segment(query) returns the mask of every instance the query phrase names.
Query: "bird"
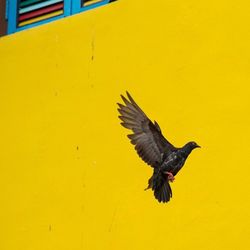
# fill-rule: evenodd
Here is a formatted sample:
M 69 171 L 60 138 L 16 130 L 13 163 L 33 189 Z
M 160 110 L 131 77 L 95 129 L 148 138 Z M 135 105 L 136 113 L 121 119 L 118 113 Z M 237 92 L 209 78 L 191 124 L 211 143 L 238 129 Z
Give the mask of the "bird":
M 174 181 L 177 173 L 182 169 L 189 154 L 196 148 L 201 148 L 196 142 L 192 141 L 188 142 L 184 146 L 179 148 L 172 145 L 163 135 L 160 126 L 156 121 L 152 122 L 134 100 L 127 90 L 126 92 L 127 98 L 121 95 L 124 104 L 118 103 L 119 118 L 123 127 L 132 131 L 132 134 L 127 135 L 141 159 L 153 168 L 153 174 L 148 181 L 148 187 L 144 190 L 152 189 L 155 198 L 161 203 L 169 202 L 172 197 L 172 191 L 170 183 Z

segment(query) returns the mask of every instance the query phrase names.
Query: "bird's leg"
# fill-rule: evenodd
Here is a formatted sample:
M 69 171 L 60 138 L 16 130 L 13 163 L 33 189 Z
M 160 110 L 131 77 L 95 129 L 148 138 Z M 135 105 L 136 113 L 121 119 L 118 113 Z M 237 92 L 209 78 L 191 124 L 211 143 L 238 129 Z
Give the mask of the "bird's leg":
M 175 178 L 171 172 L 164 172 L 167 176 L 169 181 L 172 182 L 176 179 Z

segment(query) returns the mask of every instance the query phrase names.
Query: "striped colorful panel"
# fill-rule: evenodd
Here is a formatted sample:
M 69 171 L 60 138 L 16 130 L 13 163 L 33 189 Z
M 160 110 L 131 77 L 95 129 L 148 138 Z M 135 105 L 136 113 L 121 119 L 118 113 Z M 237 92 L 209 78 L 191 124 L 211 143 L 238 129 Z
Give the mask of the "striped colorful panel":
M 42 2 L 44 0 L 23 0 L 25 1 L 20 1 L 19 5 L 22 9 L 23 8 L 27 6 L 32 5 L 39 2 Z
M 104 1 L 102 0 L 82 0 L 82 7 L 87 6 L 100 2 Z
M 18 22 L 18 27 L 19 27 L 30 24 L 53 17 L 64 14 L 63 13 L 64 5 L 64 1 L 62 0 L 32 0 L 23 0 L 19 1 Z

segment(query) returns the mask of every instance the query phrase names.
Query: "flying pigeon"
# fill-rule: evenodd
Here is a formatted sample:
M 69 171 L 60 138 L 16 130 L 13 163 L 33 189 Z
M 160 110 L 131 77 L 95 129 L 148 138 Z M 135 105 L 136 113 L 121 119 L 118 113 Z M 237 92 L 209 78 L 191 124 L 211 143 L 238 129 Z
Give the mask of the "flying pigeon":
M 125 104 L 118 103 L 119 118 L 122 120 L 121 125 L 126 128 L 132 130 L 133 133 L 128 135 L 128 137 L 133 145 L 135 145 L 135 149 L 141 159 L 153 168 L 153 175 L 148 181 L 148 187 L 144 190 L 152 189 L 157 200 L 164 203 L 169 201 L 172 196 L 172 191 L 169 182 L 173 182 L 175 180 L 175 176 L 183 166 L 187 158 L 193 149 L 201 147 L 197 143 L 192 141 L 187 143 L 181 148 L 176 148 L 163 136 L 160 127 L 156 121 L 152 122 L 137 104 L 127 91 L 127 99 L 122 95 L 120 95 Z

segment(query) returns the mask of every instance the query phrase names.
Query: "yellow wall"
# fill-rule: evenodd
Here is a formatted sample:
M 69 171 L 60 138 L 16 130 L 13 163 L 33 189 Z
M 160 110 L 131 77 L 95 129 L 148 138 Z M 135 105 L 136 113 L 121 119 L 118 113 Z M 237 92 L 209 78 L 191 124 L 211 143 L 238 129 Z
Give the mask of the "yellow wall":
M 117 249 L 121 250 L 154 249 L 200 249 L 249 249 L 250 219 L 250 165 L 249 161 L 250 89 L 249 1 L 210 1 L 186 0 L 148 2 L 142 1 L 122 0 L 104 7 L 9 36 L 0 39 L 0 91 L 1 128 L 0 158 L 1 170 L 0 177 L 1 203 L 0 212 L 1 230 L 0 250 L 78 250 Z M 193 152 L 173 185 L 173 198 L 169 204 L 160 204 L 154 199 L 151 191 L 143 192 L 152 170 L 141 161 L 126 137 L 127 131 L 120 126 L 117 116 L 116 104 L 125 90 L 129 90 L 135 99 L 152 119 L 156 119 L 171 142 L 180 147 L 189 140 L 196 140 L 203 148 Z

